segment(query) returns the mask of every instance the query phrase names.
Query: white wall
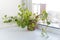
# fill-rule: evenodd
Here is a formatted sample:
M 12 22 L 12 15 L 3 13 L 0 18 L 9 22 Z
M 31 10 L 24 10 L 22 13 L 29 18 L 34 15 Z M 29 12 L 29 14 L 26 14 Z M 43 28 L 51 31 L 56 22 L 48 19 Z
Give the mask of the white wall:
M 21 2 L 20 0 L 0 0 L 0 19 L 1 17 L 1 16 L 6 14 L 9 15 L 16 15 L 18 10 L 18 6 L 17 8 L 18 4 L 22 3 Z
M 47 8 L 47 10 L 50 10 L 60 12 L 60 0 L 46 0 Z
M 2 22 L 2 16 L 6 14 L 9 15 L 16 15 L 18 11 L 18 4 L 22 3 L 21 2 L 21 0 L 0 0 L 0 25 Z M 1 28 L 1 24 L 0 26 Z

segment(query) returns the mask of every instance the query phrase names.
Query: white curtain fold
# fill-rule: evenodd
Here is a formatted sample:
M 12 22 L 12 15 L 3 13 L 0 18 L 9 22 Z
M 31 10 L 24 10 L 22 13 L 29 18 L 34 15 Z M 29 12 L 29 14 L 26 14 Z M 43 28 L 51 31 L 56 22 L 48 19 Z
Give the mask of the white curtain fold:
M 32 0 L 22 0 L 22 3 L 26 3 L 25 4 L 24 8 L 28 8 L 31 12 L 32 10 Z

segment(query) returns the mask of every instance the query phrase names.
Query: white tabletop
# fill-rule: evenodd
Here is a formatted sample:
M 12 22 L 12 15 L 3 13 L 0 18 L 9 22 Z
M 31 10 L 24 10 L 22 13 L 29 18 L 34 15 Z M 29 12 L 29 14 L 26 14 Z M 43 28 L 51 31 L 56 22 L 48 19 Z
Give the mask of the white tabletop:
M 30 31 L 24 30 L 20 30 L 20 28 L 16 27 L 12 27 L 8 28 L 0 29 L 0 40 L 44 40 L 46 39 L 42 39 L 40 33 L 41 33 L 40 30 Z M 48 33 L 49 37 L 48 40 L 60 40 L 60 35 L 55 34 L 51 33 Z

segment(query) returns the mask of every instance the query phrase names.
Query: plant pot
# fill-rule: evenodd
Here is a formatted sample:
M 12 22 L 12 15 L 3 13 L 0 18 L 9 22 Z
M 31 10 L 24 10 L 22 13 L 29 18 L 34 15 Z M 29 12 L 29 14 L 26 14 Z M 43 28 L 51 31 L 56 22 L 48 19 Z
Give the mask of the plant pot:
M 36 26 L 29 25 L 27 28 L 27 30 L 31 31 L 35 31 L 33 30 L 37 29 L 37 25 L 35 23 L 34 25 Z
M 27 30 L 32 31 L 36 30 L 35 29 L 35 27 L 29 26 L 28 25 Z
M 29 26 L 28 24 L 27 28 L 29 31 L 34 31 L 36 28 L 36 20 L 29 20 Z

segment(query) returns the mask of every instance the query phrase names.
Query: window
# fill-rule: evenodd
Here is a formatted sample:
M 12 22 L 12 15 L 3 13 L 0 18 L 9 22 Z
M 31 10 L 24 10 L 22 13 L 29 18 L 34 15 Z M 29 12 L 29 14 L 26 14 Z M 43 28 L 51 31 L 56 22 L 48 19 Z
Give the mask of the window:
M 46 0 L 46 5 L 47 3 L 46 9 L 48 13 L 49 13 L 52 21 L 52 24 L 50 24 L 56 27 L 60 28 L 59 25 L 60 27 L 60 7 L 59 3 L 60 5 L 60 0 Z
M 60 20 L 59 22 L 60 18 L 60 7 L 59 3 L 60 5 L 60 0 L 27 0 L 29 1 L 24 0 L 27 2 L 25 2 L 27 6 L 30 10 L 32 10 L 33 13 L 37 13 L 40 14 L 41 12 L 41 6 L 42 6 L 43 10 L 46 8 L 46 10 L 48 13 L 50 17 L 53 17 L 51 18 L 52 24 L 50 24 L 54 27 L 56 27 L 60 28 L 59 25 L 60 27 Z M 44 5 L 41 5 L 41 4 L 42 4 Z
M 35 13 L 40 14 L 40 4 L 32 3 L 32 12 Z
M 45 1 L 41 0 L 32 0 L 32 10 L 35 14 L 36 13 L 40 14 L 43 9 L 44 11 L 46 4 L 45 6 Z M 42 9 L 42 7 L 43 7 L 43 8 Z
M 46 9 L 50 17 L 52 17 L 51 20 L 52 23 L 51 26 L 60 28 L 59 25 L 60 27 L 60 20 L 59 22 L 60 18 L 60 7 L 59 3 L 60 5 L 60 0 L 32 0 L 32 9 L 33 7 L 32 11 L 35 13 L 36 13 L 40 14 L 41 12 L 40 8 L 41 10 L 41 4 L 46 4 L 45 7 L 46 5 Z M 45 9 L 44 6 L 43 8 Z

